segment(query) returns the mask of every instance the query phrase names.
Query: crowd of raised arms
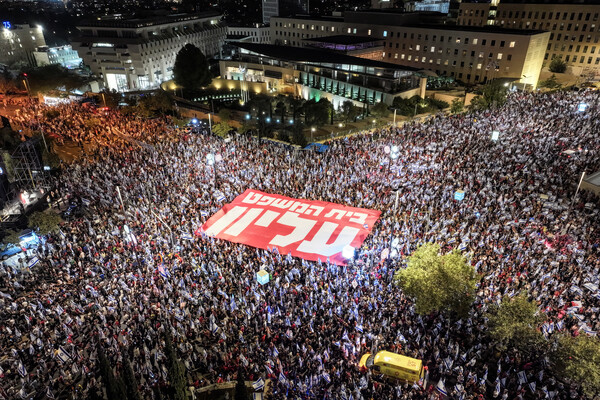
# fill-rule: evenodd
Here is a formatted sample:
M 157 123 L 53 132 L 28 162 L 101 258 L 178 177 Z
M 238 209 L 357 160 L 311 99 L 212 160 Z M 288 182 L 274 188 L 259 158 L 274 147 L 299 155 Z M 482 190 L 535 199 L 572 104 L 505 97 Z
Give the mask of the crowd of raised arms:
M 498 353 L 488 335 L 484 313 L 504 296 L 527 293 L 547 319 L 540 329 L 549 337 L 563 331 L 575 335 L 594 335 L 600 328 L 598 295 L 583 287 L 586 282 L 598 283 L 599 258 L 598 199 L 583 190 L 569 209 L 581 171 L 594 172 L 600 168 L 599 96 L 592 92 L 561 92 L 550 94 L 513 94 L 499 110 L 463 115 L 433 117 L 425 123 L 408 123 L 399 128 L 385 128 L 330 142 L 327 152 L 297 151 L 240 134 L 227 141 L 204 132 L 193 134 L 161 122 L 135 122 L 117 114 L 97 115 L 98 125 L 85 127 L 90 112 L 76 106 L 59 106 L 60 116 L 47 120 L 40 105 L 22 111 L 21 123 L 41 124 L 70 140 L 101 141 L 102 147 L 65 168 L 55 183 L 60 194 L 89 199 L 92 215 L 66 223 L 38 249 L 40 261 L 30 272 L 17 272 L 3 265 L 0 302 L 0 397 L 85 399 L 100 393 L 103 385 L 97 365 L 99 346 L 120 375 L 124 358 L 131 362 L 143 399 L 153 399 L 169 380 L 165 361 L 164 330 L 170 330 L 178 354 L 197 387 L 235 379 L 240 366 L 247 380 L 271 379 L 273 399 L 429 399 L 437 396 L 434 386 L 442 379 L 451 399 L 581 399 L 580 390 L 555 378 L 544 359 L 531 359 L 515 350 Z M 184 240 L 225 204 L 249 188 L 289 196 L 379 210 L 383 213 L 350 265 L 343 267 L 308 261 L 204 236 Z M 413 304 L 393 282 L 393 274 L 420 244 L 432 241 L 439 243 L 444 251 L 460 247 L 481 276 L 469 315 L 457 322 L 437 313 L 419 316 Z M 427 368 L 427 387 L 382 380 L 357 366 L 362 354 L 383 349 L 421 359 Z M 263 267 L 274 277 L 266 286 L 258 284 L 254 274 Z M 385 146 L 399 147 L 399 156 L 389 169 Z M 397 238 L 397 252 L 382 262 L 381 254 Z M 214 169 L 205 163 L 208 152 L 223 156 Z M 144 141 L 161 136 L 150 146 L 140 146 L 126 138 Z M 463 202 L 452 199 L 457 188 L 466 191 Z M 498 143 L 489 139 L 493 129 L 502 132 Z M 591 105 L 586 112 L 577 112 L 580 101 Z M 401 186 L 396 211 L 394 187 Z M 125 224 L 136 239 L 126 240 Z M 124 210 L 118 201 L 117 185 L 123 198 Z

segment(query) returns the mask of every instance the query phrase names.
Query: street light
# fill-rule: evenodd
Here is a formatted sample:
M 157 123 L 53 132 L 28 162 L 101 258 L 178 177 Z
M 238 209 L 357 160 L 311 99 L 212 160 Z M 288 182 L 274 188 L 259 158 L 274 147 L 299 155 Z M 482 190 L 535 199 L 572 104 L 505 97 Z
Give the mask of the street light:
M 314 138 L 313 140 L 313 135 L 316 130 L 316 128 L 315 127 L 311 127 L 311 142 L 313 142 Z

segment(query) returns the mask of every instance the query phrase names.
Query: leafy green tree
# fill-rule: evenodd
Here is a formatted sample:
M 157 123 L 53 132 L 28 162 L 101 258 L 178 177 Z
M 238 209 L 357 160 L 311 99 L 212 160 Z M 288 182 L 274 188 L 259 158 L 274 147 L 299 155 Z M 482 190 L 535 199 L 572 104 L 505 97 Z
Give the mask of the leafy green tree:
M 106 356 L 102 347 L 98 345 L 98 366 L 106 391 L 107 397 L 110 399 L 126 399 L 126 393 L 124 385 L 122 379 L 116 379 L 113 370 Z
M 512 298 L 508 297 L 503 298 L 501 305 L 497 306 L 492 306 L 487 315 L 488 319 L 489 333 L 490 337 L 503 349 L 514 348 L 526 353 L 530 353 L 542 350 L 546 341 L 538 329 L 544 318 L 538 312 L 537 305 L 533 302 L 528 300 L 526 295 L 522 294 Z
M 569 334 L 562 334 L 558 336 L 556 350 L 551 353 L 551 359 L 555 373 L 559 376 L 581 386 L 584 394 L 590 398 L 597 398 L 600 394 L 600 340 L 596 337 L 581 336 L 573 337 Z
M 212 132 L 216 135 L 220 136 L 221 137 L 227 137 L 231 129 L 231 126 L 226 122 L 219 122 L 221 123 L 214 124 L 212 127 Z
M 483 88 L 481 95 L 475 97 L 471 102 L 471 107 L 477 110 L 482 110 L 487 109 L 491 107 L 499 107 L 505 104 L 508 92 L 508 88 L 499 80 L 495 80 L 485 85 Z
M 4 235 L 2 241 L 5 245 L 10 243 L 15 244 L 19 242 L 19 232 L 11 229 L 4 232 Z
M 458 250 L 445 254 L 440 254 L 440 245 L 432 243 L 427 243 L 420 246 L 407 260 L 407 268 L 398 270 L 395 274 L 394 280 L 408 296 L 416 299 L 416 311 L 421 314 L 426 314 L 436 311 L 445 311 L 457 314 L 461 316 L 466 314 L 473 300 L 475 287 L 477 279 L 474 267 L 470 265 Z
M 222 108 L 218 113 L 218 116 L 221 122 L 223 122 L 227 123 L 227 122 L 231 121 L 232 117 L 232 111 L 226 108 Z
M 111 90 L 105 89 L 99 93 L 99 104 L 103 104 L 101 105 L 112 108 L 117 108 L 122 99 L 122 95 L 115 90 Z
M 387 104 L 383 103 L 384 102 L 379 102 L 371 108 L 371 114 L 376 117 L 380 117 L 381 118 L 389 116 L 390 112 L 388 107 Z
M 173 345 L 172 337 L 168 327 L 164 333 L 165 349 L 165 354 L 167 361 L 167 366 L 170 385 L 173 389 L 175 393 L 174 400 L 187 400 L 187 382 L 185 368 L 179 359 L 179 358 Z
M 41 212 L 37 211 L 32 213 L 28 218 L 28 225 L 33 228 L 39 228 L 39 234 L 43 235 L 47 234 L 56 230 L 61 220 L 60 216 L 55 213 L 51 211 L 45 212 Z
M 238 369 L 237 378 L 237 382 L 235 388 L 234 400 L 248 400 L 248 391 L 245 382 L 243 370 L 241 366 Z
M 451 113 L 456 114 L 463 112 L 464 108 L 464 102 L 462 99 L 458 98 L 457 98 L 452 101 L 450 111 Z
M 566 71 L 567 67 L 567 63 L 560 58 L 558 57 L 553 57 L 549 65 L 549 71 L 555 73 L 563 73 Z
M 360 108 L 356 107 L 352 101 L 348 100 L 347 100 L 342 103 L 341 109 L 341 113 L 343 116 L 345 122 L 353 121 L 355 122 L 357 117 L 359 116 L 361 111 Z
M 301 124 L 297 124 L 299 125 L 295 125 L 292 129 L 292 143 L 293 143 L 302 147 L 305 147 L 307 144 L 307 140 L 303 132 L 303 128 Z
M 540 82 L 539 85 L 540 88 L 547 88 L 552 90 L 561 88 L 562 84 L 559 83 L 555 74 L 552 74 L 549 78 L 545 80 Z
M 57 64 L 45 66 L 38 68 L 32 68 L 22 71 L 27 74 L 27 78 L 30 88 L 31 94 L 34 95 L 38 92 L 45 93 L 55 90 L 63 90 L 69 92 L 79 88 L 85 83 L 85 79 L 82 77 Z
M 128 358 L 124 356 L 123 361 L 123 368 L 122 372 L 124 384 L 126 390 L 127 400 L 141 400 L 141 394 L 139 393 L 138 384 L 134 373 L 131 365 Z
M 161 115 L 171 115 L 174 111 L 174 104 L 171 95 L 164 91 L 160 90 L 152 94 L 145 95 L 140 98 L 136 107 L 136 113 L 141 116 L 147 118 L 155 117 Z
M 188 42 L 177 54 L 173 69 L 174 80 L 176 84 L 187 89 L 197 89 L 209 85 L 212 80 L 207 59 L 199 48 Z
M 329 100 L 325 98 L 322 98 L 317 101 L 313 98 L 304 103 L 303 110 L 305 117 L 305 124 L 311 126 L 321 126 L 326 124 L 329 122 L 331 109 L 331 104 Z

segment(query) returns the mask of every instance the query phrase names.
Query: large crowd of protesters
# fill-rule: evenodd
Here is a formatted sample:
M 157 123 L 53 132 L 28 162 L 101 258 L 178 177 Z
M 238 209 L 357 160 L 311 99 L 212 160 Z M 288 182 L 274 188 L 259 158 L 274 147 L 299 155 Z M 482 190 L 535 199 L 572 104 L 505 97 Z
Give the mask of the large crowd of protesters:
M 197 387 L 234 380 L 240 367 L 248 380 L 270 379 L 274 399 L 431 399 L 439 395 L 440 380 L 451 399 L 582 399 L 579 389 L 553 376 L 545 359 L 532 359 L 514 349 L 499 353 L 488 336 L 485 312 L 504 297 L 524 293 L 534 300 L 547 319 L 539 328 L 547 338 L 559 332 L 593 336 L 600 328 L 598 282 L 599 259 L 598 199 L 585 190 L 574 196 L 581 172 L 599 170 L 600 95 L 592 92 L 559 92 L 551 94 L 512 93 L 507 104 L 495 110 L 462 115 L 432 117 L 428 121 L 381 129 L 330 142 L 327 152 L 298 151 L 242 135 L 226 140 L 207 134 L 193 134 L 170 127 L 168 123 L 131 121 L 112 114 L 94 129 L 86 127 L 87 111 L 77 106 L 60 106 L 61 117 L 45 120 L 40 105 L 22 112 L 23 119 L 75 140 L 100 140 L 106 145 L 63 170 L 55 190 L 90 202 L 88 216 L 65 224 L 39 248 L 40 263 L 26 272 L 3 268 L 0 317 L 0 398 L 88 398 L 103 387 L 97 366 L 97 346 L 102 346 L 118 373 L 125 358 L 132 364 L 142 397 L 151 400 L 168 381 L 162 332 L 170 329 L 179 356 Z M 249 188 L 290 196 L 382 210 L 381 217 L 349 266 L 307 261 L 208 237 L 191 235 L 216 211 Z M 393 282 L 393 274 L 420 244 L 432 241 L 439 243 L 445 251 L 459 247 L 481 275 L 469 316 L 456 322 L 437 313 L 420 317 L 413 304 Z M 427 369 L 424 385 L 385 381 L 357 367 L 363 353 L 387 350 L 422 359 Z M 159 135 L 164 139 L 142 147 L 127 141 L 112 142 L 111 126 L 117 126 L 121 133 L 140 140 Z M 255 275 L 262 267 L 274 278 L 264 286 L 257 283 Z M 213 168 L 205 162 L 208 153 L 222 155 Z M 385 147 L 398 146 L 398 159 L 391 159 Z M 459 188 L 466 193 L 463 201 L 453 199 Z M 499 141 L 491 141 L 492 130 L 500 132 Z M 589 107 L 582 113 L 577 106 L 584 101 Z

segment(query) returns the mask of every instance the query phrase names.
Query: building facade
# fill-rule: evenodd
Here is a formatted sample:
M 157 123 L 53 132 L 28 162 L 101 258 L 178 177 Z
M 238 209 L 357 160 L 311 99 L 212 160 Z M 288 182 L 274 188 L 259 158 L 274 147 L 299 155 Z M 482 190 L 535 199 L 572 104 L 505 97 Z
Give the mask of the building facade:
M 69 69 L 75 69 L 80 67 L 82 60 L 79 56 L 77 51 L 73 50 L 71 46 L 62 46 L 60 47 L 42 47 L 37 49 L 33 54 L 37 67 L 48 65 L 58 64 Z
M 372 105 L 381 102 L 391 105 L 395 97 L 411 97 L 419 93 L 420 78 L 413 68 L 400 66 L 379 61 L 350 56 L 320 49 L 304 48 L 295 49 L 289 46 L 252 44 L 248 43 L 239 43 L 240 51 L 236 60 L 220 60 L 221 78 L 225 81 L 224 85 L 235 84 L 244 91 L 254 89 L 256 93 L 263 91 L 267 93 L 287 93 L 302 97 L 307 100 L 312 99 L 328 98 L 337 110 L 348 99 L 359 106 Z
M 3 21 L 3 26 L 0 35 L 0 64 L 4 64 L 14 69 L 18 69 L 23 66 L 36 66 L 34 53 L 38 47 L 46 46 L 43 30 L 42 26 L 31 26 L 27 24 L 23 25 L 13 24 L 8 21 Z
M 83 59 L 84 63 L 89 66 L 94 74 L 102 78 L 107 88 L 119 91 L 142 90 L 158 87 L 161 83 L 172 78 L 172 70 L 177 53 L 185 44 L 190 43 L 199 48 L 208 59 L 219 55 L 227 34 L 227 28 L 221 21 L 221 15 L 210 12 L 192 14 L 182 14 L 141 19 L 123 20 L 101 20 L 78 26 L 82 36 L 71 44 Z
M 270 35 L 270 28 L 266 26 L 242 27 L 234 26 L 227 26 L 227 39 L 233 39 L 237 41 L 268 44 L 271 42 Z
M 309 14 L 309 0 L 262 0 L 263 24 L 269 24 L 272 17 L 280 16 L 287 17 L 299 15 L 305 15 Z
M 501 27 L 529 30 L 544 30 L 550 32 L 548 44 L 543 58 L 548 64 L 553 58 L 557 57 L 567 62 L 571 73 L 578 75 L 600 76 L 600 0 L 549 0 L 545 1 L 527 0 L 498 0 L 488 3 L 472 3 L 463 1 L 460 5 L 457 23 L 461 25 L 472 26 L 482 26 L 486 24 Z
M 273 18 L 271 26 L 271 43 L 303 47 L 313 45 L 315 38 L 339 35 L 370 37 L 383 40 L 381 60 L 386 62 L 424 70 L 430 70 L 439 75 L 451 77 L 465 83 L 483 83 L 496 78 L 505 78 L 530 89 L 536 87 L 550 34 L 539 30 L 507 29 L 492 26 L 484 27 L 453 26 L 438 24 L 433 25 L 425 23 L 431 16 L 415 13 L 399 14 L 369 11 L 348 13 L 342 18 L 310 18 L 306 17 L 286 18 Z
M 446 14 L 449 12 L 449 6 L 450 0 L 422 0 L 418 1 L 416 0 L 412 0 L 404 3 L 405 11 L 411 12 L 418 11 L 423 11 L 438 12 Z

